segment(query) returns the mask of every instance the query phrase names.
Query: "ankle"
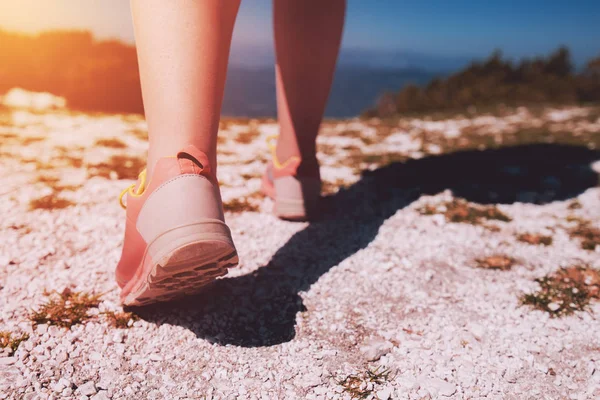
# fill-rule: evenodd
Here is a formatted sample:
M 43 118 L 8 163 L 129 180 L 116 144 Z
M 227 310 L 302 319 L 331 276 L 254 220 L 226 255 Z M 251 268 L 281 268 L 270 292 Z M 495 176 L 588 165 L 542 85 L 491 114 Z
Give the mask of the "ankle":
M 317 159 L 315 154 L 310 154 L 312 155 L 307 155 L 301 156 L 301 161 L 299 166 L 297 170 L 297 175 L 303 177 L 316 178 L 320 179 L 320 170 L 319 163 Z
M 320 177 L 319 170 L 319 164 L 316 155 L 316 149 L 308 149 L 301 151 L 296 144 L 286 144 L 280 136 L 277 145 L 275 155 L 280 163 L 284 163 L 288 160 L 294 158 L 298 158 L 300 161 L 297 171 L 297 175 L 300 176 L 318 178 Z
M 178 146 L 172 146 L 168 148 L 161 148 L 157 146 L 150 146 L 147 157 L 147 174 L 150 178 L 159 160 L 166 157 L 174 157 L 183 149 L 188 145 L 193 143 L 189 143 Z M 201 151 L 207 156 L 211 171 L 216 177 L 216 171 L 217 163 L 216 156 L 215 152 L 207 152 L 198 147 L 197 148 Z

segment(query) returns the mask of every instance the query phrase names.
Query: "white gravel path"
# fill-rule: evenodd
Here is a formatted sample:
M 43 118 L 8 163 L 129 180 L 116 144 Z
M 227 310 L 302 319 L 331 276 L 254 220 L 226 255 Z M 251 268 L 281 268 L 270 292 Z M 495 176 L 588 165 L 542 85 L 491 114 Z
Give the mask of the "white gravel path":
M 386 141 L 397 152 L 403 151 L 413 159 L 404 166 L 376 170 L 360 180 L 351 166 L 342 163 L 347 145 L 361 146 L 361 140 L 348 135 L 336 138 L 336 132 L 365 131 L 365 137 L 378 137 L 372 125 L 354 120 L 327 123 L 321 140 L 324 179 L 349 186 L 327 199 L 328 210 L 323 220 L 312 224 L 283 222 L 270 215 L 270 201 L 255 196 L 267 151 L 261 139 L 277 129 L 271 121 L 230 122 L 237 129 L 224 127 L 219 175 L 225 200 L 249 195 L 259 211 L 227 214 L 242 265 L 200 296 L 173 304 L 135 311 L 141 318 L 128 329 L 115 329 L 100 317 L 69 329 L 44 325 L 32 326 L 27 314 L 45 301 L 44 291 L 71 289 L 103 294 L 100 306 L 93 313 L 120 309 L 113 271 L 120 254 L 124 221 L 116 196 L 131 181 L 94 177 L 87 180 L 85 169 L 61 166 L 41 171 L 31 159 L 59 166 L 61 153 L 82 157 L 85 163 L 98 163 L 114 154 L 144 155 L 144 123 L 139 117 L 77 114 L 62 110 L 49 111 L 3 108 L 0 117 L 0 227 L 0 330 L 30 333 L 13 356 L 0 357 L 0 398 L 21 399 L 239 399 L 351 399 L 341 382 L 346 377 L 377 370 L 389 372 L 383 380 L 363 383 L 371 398 L 388 399 L 600 399 L 600 304 L 592 302 L 589 311 L 558 319 L 519 304 L 520 295 L 536 289 L 535 279 L 577 261 L 600 269 L 600 252 L 584 250 L 568 233 L 567 217 L 572 214 L 598 225 L 600 218 L 600 189 L 589 183 L 591 159 L 570 160 L 567 174 L 547 182 L 555 191 L 499 186 L 481 189 L 476 172 L 484 166 L 472 165 L 473 175 L 445 176 L 455 158 L 444 161 L 431 170 L 415 142 L 425 129 L 431 135 L 476 125 L 503 126 L 494 136 L 537 118 L 522 111 L 510 116 L 438 121 L 403 120 Z M 497 228 L 446 222 L 441 215 L 425 216 L 417 211 L 423 205 L 452 199 L 452 190 L 474 202 L 476 193 L 516 199 L 498 207 L 514 220 L 489 223 Z M 40 175 L 56 175 L 69 184 L 84 184 L 76 191 L 60 193 L 76 205 L 58 210 L 28 210 L 29 201 L 53 191 L 44 183 L 30 183 Z M 474 259 L 497 253 L 509 255 L 518 261 L 509 272 L 476 269 Z M 548 232 L 554 237 L 551 246 L 534 246 L 517 241 L 517 233 Z M 551 110 L 553 123 L 566 124 L 582 115 L 568 110 Z M 94 146 L 94 140 L 118 136 L 127 146 L 126 150 Z M 257 131 L 249 144 L 236 143 L 236 131 Z M 600 122 L 586 121 L 585 131 L 600 135 Z M 520 171 L 526 167 L 510 157 L 502 161 Z M 543 205 L 531 203 L 536 196 L 555 200 Z M 23 137 L 45 138 L 24 146 Z M 568 209 L 575 197 L 582 208 Z M 375 152 L 381 144 L 371 143 L 367 152 Z

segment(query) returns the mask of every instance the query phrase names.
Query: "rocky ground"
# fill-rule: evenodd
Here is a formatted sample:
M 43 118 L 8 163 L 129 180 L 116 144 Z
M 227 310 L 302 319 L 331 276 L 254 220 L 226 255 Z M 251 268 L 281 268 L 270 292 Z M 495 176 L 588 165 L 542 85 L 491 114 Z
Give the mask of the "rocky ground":
M 0 122 L 0 398 L 22 399 L 205 399 L 430 399 L 592 399 L 600 397 L 600 210 L 600 108 L 504 109 L 451 116 L 407 117 L 391 121 L 361 120 L 326 121 L 319 139 L 319 155 L 326 184 L 322 219 L 310 224 L 280 221 L 269 214 L 273 203 L 259 195 L 260 178 L 268 153 L 264 139 L 278 130 L 273 120 L 224 119 L 219 136 L 219 181 L 242 265 L 198 296 L 177 303 L 122 311 L 113 274 L 122 242 L 125 215 L 116 198 L 144 166 L 148 128 L 139 116 L 76 113 L 55 99 L 17 92 L 3 99 Z

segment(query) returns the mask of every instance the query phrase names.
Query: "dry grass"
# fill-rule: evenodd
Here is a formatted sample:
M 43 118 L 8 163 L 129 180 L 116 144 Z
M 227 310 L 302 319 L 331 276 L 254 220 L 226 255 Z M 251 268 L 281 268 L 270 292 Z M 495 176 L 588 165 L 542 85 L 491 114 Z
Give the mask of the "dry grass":
M 23 224 L 12 224 L 7 228 L 18 231 L 23 234 L 27 234 L 33 231 L 33 230 L 30 226 Z
M 521 234 L 517 237 L 519 241 L 533 245 L 541 245 L 548 246 L 552 244 L 553 240 L 552 236 L 546 236 L 538 234 L 525 233 Z
M 246 180 L 248 180 L 257 178 L 261 178 L 263 177 L 259 174 L 250 174 L 244 173 L 246 174 L 241 174 L 241 177 Z
M 81 168 L 83 165 L 83 158 L 79 157 L 76 157 L 65 155 L 59 159 L 61 165 L 65 165 L 70 166 L 74 168 Z
M 600 299 L 600 271 L 589 267 L 577 265 L 561 269 L 549 275 L 535 280 L 540 284 L 540 288 L 537 292 L 523 295 L 520 300 L 522 304 L 531 306 L 536 309 L 548 312 L 553 317 L 558 317 L 572 314 L 577 311 L 583 311 L 587 309 L 592 299 L 596 300 Z
M 110 179 L 116 178 L 117 179 L 137 179 L 138 175 L 146 165 L 146 161 L 140 157 L 134 157 L 122 155 L 112 155 L 108 161 L 101 163 L 88 165 L 88 177 L 98 176 Z
M 484 269 L 499 270 L 503 271 L 510 270 L 517 260 L 505 255 L 493 255 L 481 259 L 477 259 L 476 262 L 478 267 Z
M 49 210 L 62 209 L 75 205 L 75 203 L 67 199 L 59 197 L 57 193 L 53 193 L 30 201 L 29 208 L 30 210 L 41 209 Z
M 321 191 L 324 196 L 331 195 L 336 193 L 340 190 L 346 187 L 347 185 L 345 181 L 341 179 L 336 180 L 332 182 L 333 181 L 323 181 Z
M 95 145 L 104 147 L 120 149 L 128 147 L 127 146 L 124 142 L 119 139 L 115 138 L 102 138 L 95 141 Z
M 2 142 L 5 143 L 8 141 L 12 141 L 17 139 L 19 136 L 19 135 L 12 133 L 0 133 L 0 139 L 2 139 Z
M 117 312 L 110 311 L 102 313 L 107 317 L 108 321 L 111 326 L 116 328 L 123 329 L 130 328 L 130 321 L 134 322 L 135 321 L 139 320 L 139 317 L 131 312 Z
M 60 156 L 53 158 L 51 162 L 44 162 L 36 159 L 30 158 L 22 158 L 21 161 L 23 163 L 31 163 L 35 164 L 37 171 L 48 170 L 52 170 L 59 169 L 65 167 L 81 168 L 83 165 L 83 159 L 80 157 L 74 157 L 67 154 L 60 154 Z
M 582 208 L 582 204 L 577 200 L 573 200 L 568 206 L 567 208 L 570 210 L 575 210 L 580 209 Z
M 58 182 L 60 181 L 60 178 L 55 176 L 49 175 L 38 175 L 34 181 L 34 183 L 42 183 L 52 187 L 53 186 Z
M 250 212 L 255 212 L 259 210 L 259 206 L 249 202 L 247 198 L 236 198 L 224 203 L 223 204 L 224 211 L 228 212 L 237 213 L 249 211 Z
M 369 369 L 362 373 L 348 376 L 343 379 L 338 381 L 338 385 L 342 386 L 344 392 L 351 396 L 352 399 L 366 399 L 373 395 L 376 389 L 376 385 L 384 384 L 391 379 L 391 373 L 389 369 L 381 369 L 379 367 L 375 369 Z
M 598 245 L 600 247 L 600 229 L 593 227 L 589 221 L 578 220 L 579 225 L 570 231 L 570 237 L 581 240 L 581 245 L 582 249 L 594 251 Z
M 488 220 L 496 220 L 504 222 L 508 222 L 512 219 L 502 212 L 495 206 L 482 206 L 472 204 L 462 199 L 455 199 L 440 206 L 430 205 L 426 205 L 418 211 L 423 215 L 443 214 L 448 222 L 463 223 L 467 223 L 475 225 L 479 225 Z
M 80 185 L 76 185 L 58 184 L 60 178 L 55 176 L 49 175 L 38 175 L 32 183 L 41 183 L 46 185 L 53 189 L 54 194 L 58 194 L 63 191 L 75 191 L 82 187 Z
M 25 146 L 45 140 L 45 138 L 41 137 L 24 137 L 20 140 L 20 144 Z
M 90 309 L 99 306 L 101 295 L 91 294 L 73 291 L 67 287 L 62 292 L 44 293 L 48 298 L 46 302 L 40 306 L 38 310 L 31 313 L 29 317 L 34 324 L 46 324 L 69 328 L 74 325 L 82 323 L 93 317 L 88 314 Z
M 236 141 L 237 143 L 248 144 L 254 141 L 260 134 L 258 130 L 254 129 L 249 129 L 249 130 L 238 133 L 236 137 Z
M 134 129 L 135 130 L 130 130 L 128 133 L 143 141 L 149 140 L 148 139 L 148 133 L 146 130 Z
M 18 336 L 14 336 L 14 334 L 8 331 L 0 331 L 0 348 L 4 349 L 8 349 L 8 356 L 12 356 L 17 350 L 20 344 L 24 341 L 29 340 L 29 336 L 26 332 Z

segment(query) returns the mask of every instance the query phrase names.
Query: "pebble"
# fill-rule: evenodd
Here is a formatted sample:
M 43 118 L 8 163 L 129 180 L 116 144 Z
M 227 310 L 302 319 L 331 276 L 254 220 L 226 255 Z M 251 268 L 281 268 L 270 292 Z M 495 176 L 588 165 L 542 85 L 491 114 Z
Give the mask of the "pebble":
M 93 395 L 90 400 L 110 400 L 110 397 L 108 396 L 108 392 L 104 390 L 102 390 Z
M 390 386 L 383 388 L 378 390 L 376 393 L 377 398 L 380 400 L 389 400 L 392 395 L 393 391 L 393 387 L 388 387 Z
M 435 378 L 429 378 L 422 381 L 421 386 L 427 390 L 433 396 L 439 395 L 447 397 L 452 396 L 456 391 L 456 386 L 448 382 L 441 379 Z
M 77 388 L 80 394 L 87 396 L 90 396 L 96 394 L 97 390 L 95 385 L 93 381 L 88 381 Z
M 0 365 L 10 365 L 14 364 L 17 360 L 17 358 L 15 357 L 0 357 Z
M 559 310 L 561 306 L 558 303 L 552 302 L 547 305 L 547 306 L 549 310 L 554 311 L 552 312 Z
M 394 348 L 393 344 L 389 341 L 377 338 L 372 338 L 367 341 L 362 345 L 360 349 L 368 361 L 376 361 L 380 359 L 384 355 L 390 352 Z
M 426 162 L 411 160 L 400 175 L 418 178 L 387 192 L 383 181 L 384 200 L 377 198 L 379 192 L 351 188 L 360 177 L 345 161 L 346 148 L 358 147 L 373 156 L 384 149 L 417 158 L 419 149 L 437 145 L 445 133 L 477 132 L 484 140 L 533 126 L 547 126 L 547 117 L 520 109 L 503 116 L 463 117 L 428 121 L 418 118 L 401 118 L 389 134 L 374 123 L 357 119 L 325 123 L 319 142 L 323 178 L 328 182 L 345 181 L 347 197 L 332 197 L 331 216 L 314 224 L 283 222 L 271 215 L 272 201 L 252 196 L 259 188 L 266 150 L 262 138 L 279 129 L 274 121 L 228 122 L 220 148 L 222 193 L 225 203 L 249 194 L 258 211 L 226 214 L 243 263 L 203 294 L 183 302 L 150 309 L 123 329 L 112 328 L 101 311 L 120 311 L 118 288 L 114 281 L 114 268 L 120 257 L 125 215 L 113 198 L 132 181 L 87 176 L 86 164 L 107 162 L 113 154 L 144 158 L 148 143 L 132 134 L 148 128 L 139 116 L 12 110 L 0 107 L 0 136 L 5 132 L 42 136 L 45 140 L 1 149 L 15 157 L 0 157 L 0 186 L 18 190 L 0 200 L 0 296 L 2 329 L 31 335 L 12 356 L 0 349 L 0 392 L 5 398 L 134 399 L 138 398 L 221 399 L 286 398 L 351 399 L 339 382 L 349 376 L 363 376 L 367 370 L 390 371 L 382 383 L 365 382 L 362 388 L 374 390 L 371 399 L 419 398 L 521 398 L 524 392 L 531 397 L 598 399 L 600 356 L 591 350 L 599 346 L 600 302 L 592 300 L 589 311 L 565 318 L 550 318 L 549 314 L 520 304 L 519 296 L 539 289 L 535 279 L 579 261 L 600 268 L 597 254 L 586 250 L 568 236 L 566 219 L 571 215 L 594 222 L 600 220 L 600 187 L 583 188 L 576 196 L 583 208 L 571 210 L 567 207 L 575 197 L 532 204 L 508 203 L 499 206 L 513 221 L 492 223 L 501 230 L 494 233 L 486 227 L 447 222 L 445 215 L 422 216 L 414 210 L 426 204 L 442 204 L 456 197 L 431 175 Z M 92 320 L 69 328 L 31 324 L 26 313 L 45 302 L 44 292 L 67 288 L 88 293 L 102 293 L 100 306 L 91 310 Z M 28 211 L 29 200 L 53 192 L 46 184 L 29 185 L 45 172 L 81 180 L 82 190 L 60 193 L 78 204 L 64 209 Z M 83 168 L 41 170 L 32 163 L 20 163 L 19 157 L 53 163 L 59 146 L 67 146 L 70 153 L 85 160 Z M 510 255 L 520 262 L 510 271 L 485 271 L 475 268 L 474 260 L 496 253 Z M 458 192 L 474 203 L 470 188 L 485 197 L 519 196 L 487 182 L 467 181 Z M 600 134 L 600 122 L 567 121 L 572 127 L 548 126 L 561 132 L 581 131 L 582 136 Z M 544 247 L 522 244 L 515 236 L 528 232 L 543 232 L 554 237 L 553 245 Z M 564 185 L 568 178 L 582 183 L 575 171 L 589 171 L 587 164 L 569 159 L 564 177 L 550 172 Z M 516 178 L 538 170 L 514 159 L 504 160 Z M 94 145 L 96 139 L 116 136 L 130 147 L 116 150 Z M 245 144 L 235 140 L 236 134 L 250 130 L 259 132 L 257 139 Z M 522 187 L 520 200 L 541 199 L 534 187 Z M 368 146 L 357 136 L 361 133 L 377 142 Z M 560 112 L 575 113 L 587 110 L 575 107 Z

